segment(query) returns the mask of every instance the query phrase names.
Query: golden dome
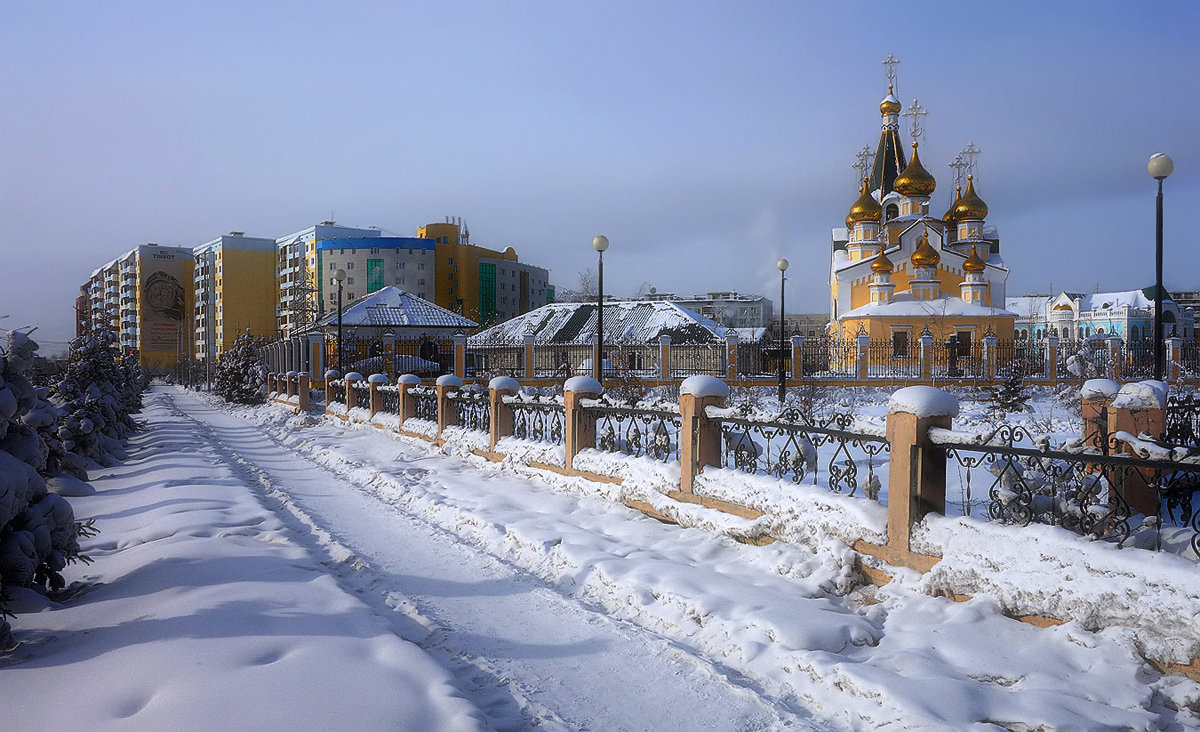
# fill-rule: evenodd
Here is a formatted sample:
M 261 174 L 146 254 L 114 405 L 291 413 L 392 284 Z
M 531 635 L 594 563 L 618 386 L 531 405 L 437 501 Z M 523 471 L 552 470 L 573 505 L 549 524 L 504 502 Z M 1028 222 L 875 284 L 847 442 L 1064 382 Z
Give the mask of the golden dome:
M 940 254 L 930 245 L 927 232 L 923 233 L 921 241 L 911 258 L 911 262 L 914 266 L 921 267 L 935 267 L 940 261 Z
M 921 165 L 917 149 L 917 144 L 914 140 L 912 157 L 907 167 L 894 181 L 894 190 L 907 197 L 919 196 L 926 197 L 932 194 L 936 187 L 936 179 Z
M 880 274 L 884 273 L 891 274 L 894 270 L 894 265 L 886 256 L 881 248 L 878 254 L 869 267 L 873 273 Z
M 962 191 L 961 187 L 956 187 L 956 194 L 954 200 L 943 216 L 943 221 L 950 226 L 954 226 L 957 222 L 955 210 L 962 197 Z
M 890 84 L 888 94 L 880 103 L 880 110 L 882 115 L 899 114 L 902 108 L 900 103 L 893 94 L 893 88 Z
M 965 273 L 982 273 L 986 268 L 986 264 L 979 256 L 975 247 L 972 247 L 970 254 L 962 266 Z
M 988 208 L 985 202 L 976 194 L 973 184 L 973 177 L 968 175 L 968 187 L 954 208 L 955 217 L 957 221 L 970 220 L 982 220 L 988 215 Z
M 867 189 L 867 183 L 864 179 L 859 198 L 854 203 L 846 219 L 847 226 L 851 227 L 854 223 L 868 221 L 878 222 L 882 212 L 882 208 Z

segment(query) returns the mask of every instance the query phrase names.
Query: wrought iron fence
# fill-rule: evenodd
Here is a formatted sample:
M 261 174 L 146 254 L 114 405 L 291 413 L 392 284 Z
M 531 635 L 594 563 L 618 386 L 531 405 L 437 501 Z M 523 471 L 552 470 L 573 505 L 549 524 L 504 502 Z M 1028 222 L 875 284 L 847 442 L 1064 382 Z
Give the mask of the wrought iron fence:
M 457 411 L 457 424 L 463 428 L 475 431 L 490 432 L 491 426 L 491 409 L 490 398 L 487 392 L 481 391 L 468 391 L 464 390 L 450 394 L 450 399 L 455 403 Z
M 1124 347 L 1121 368 L 1121 374 L 1122 378 L 1139 379 L 1153 379 L 1155 367 L 1153 341 L 1146 339 L 1128 341 Z
M 329 383 L 327 388 L 328 392 L 326 396 L 327 403 L 338 402 L 344 404 L 346 403 L 346 384 L 343 378 Z
M 694 375 L 704 375 L 725 376 L 729 349 L 723 341 L 718 343 L 672 345 L 670 351 L 670 377 L 675 378 L 684 378 Z
M 618 452 L 634 456 L 646 456 L 660 461 L 679 460 L 679 435 L 681 422 L 678 412 L 636 409 L 611 406 L 587 407 L 588 417 L 596 416 L 596 436 L 598 449 L 608 452 Z
M 1195 378 L 1200 375 L 1200 343 L 1193 339 L 1187 339 L 1182 341 L 1179 362 L 1181 368 L 1182 374 L 1185 378 Z
M 833 347 L 831 339 L 827 337 L 805 337 L 801 345 L 801 359 L 802 373 L 807 376 L 812 375 L 821 375 L 830 371 L 832 358 L 831 351 Z
M 977 444 L 960 441 L 962 436 L 947 430 L 931 430 L 931 439 L 946 450 L 947 458 L 961 469 L 960 488 L 964 513 L 970 515 L 972 507 L 984 503 L 990 519 L 1024 526 L 1033 523 L 1056 525 L 1082 535 L 1119 541 L 1128 538 L 1131 532 L 1130 518 L 1136 513 L 1130 502 L 1135 494 L 1153 500 L 1154 527 L 1168 521 L 1200 532 L 1200 515 L 1192 508 L 1193 495 L 1200 486 L 1200 464 L 1143 458 L 1123 453 L 1125 443 L 1109 435 L 1101 448 L 1073 440 L 1052 450 L 1047 439 L 1034 437 L 1022 426 L 1003 425 Z M 978 471 L 985 470 L 984 495 L 979 497 L 973 478 Z M 1200 554 L 1200 534 L 1193 534 L 1190 545 Z
M 867 376 L 873 378 L 919 378 L 921 374 L 919 354 L 919 346 L 915 347 L 907 342 L 902 344 L 879 340 L 874 340 L 867 345 Z
M 384 385 L 377 388 L 379 394 L 380 404 L 380 411 L 392 414 L 399 414 L 400 406 L 400 396 L 399 387 L 392 385 Z
M 534 376 L 538 378 L 568 378 L 577 374 L 584 374 L 583 368 L 587 364 L 587 375 L 591 374 L 591 360 L 593 356 L 593 346 L 586 344 L 581 345 L 571 344 L 548 344 L 535 347 L 534 370 Z
M 935 340 L 932 344 L 931 365 L 931 375 L 937 378 L 978 378 L 986 375 L 986 362 L 982 344 L 976 341 L 960 342 L 949 340 L 943 342 Z
M 409 387 L 408 396 L 414 400 L 416 418 L 436 422 L 438 421 L 438 400 L 435 388 L 424 386 Z
M 830 491 L 853 495 L 862 487 L 865 497 L 878 501 L 881 483 L 875 472 L 879 454 L 890 451 L 888 440 L 880 435 L 848 431 L 854 416 L 846 414 L 834 415 L 821 424 L 807 424 L 798 410 L 784 410 L 774 420 L 766 421 L 740 417 L 718 417 L 723 444 L 722 467 L 729 467 L 749 473 L 763 473 L 798 484 L 811 476 L 812 484 L 817 485 L 821 464 L 825 466 Z M 823 460 L 818 453 L 824 447 L 829 447 Z M 865 462 L 866 473 L 862 475 L 861 464 Z
M 470 346 L 466 354 L 465 368 L 468 376 L 499 376 L 522 377 L 525 373 L 525 346 L 480 343 Z
M 1045 373 L 1045 361 L 1044 347 L 1040 342 L 1020 340 L 1016 341 L 998 341 L 996 345 L 996 375 L 1001 378 L 1039 376 Z
M 1200 446 L 1200 400 L 1197 400 L 1194 394 L 1183 395 L 1171 395 L 1167 398 L 1163 416 L 1164 420 L 1164 440 L 1169 443 L 1177 445 Z
M 562 403 L 537 402 L 506 398 L 506 403 L 511 407 L 514 417 L 514 437 L 527 440 L 555 444 L 563 444 L 565 437 L 565 413 Z

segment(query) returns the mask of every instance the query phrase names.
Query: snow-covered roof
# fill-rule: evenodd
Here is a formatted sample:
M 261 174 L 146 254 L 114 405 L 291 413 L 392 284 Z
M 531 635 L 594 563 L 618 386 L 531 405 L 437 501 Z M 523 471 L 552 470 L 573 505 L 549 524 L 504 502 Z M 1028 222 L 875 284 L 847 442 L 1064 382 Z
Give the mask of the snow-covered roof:
M 390 286 L 386 286 L 342 311 L 342 324 L 347 327 L 371 326 L 386 327 L 416 327 L 473 328 L 477 325 L 474 321 L 445 309 L 403 290 Z M 335 310 L 318 321 L 317 327 L 336 325 L 338 316 Z
M 669 335 L 674 343 L 716 342 L 724 337 L 725 329 L 706 317 L 671 302 L 655 301 L 620 301 L 604 303 L 604 340 L 614 343 L 657 343 L 660 335 Z M 498 344 L 521 345 L 526 334 L 533 334 L 535 344 L 589 344 L 597 328 L 597 306 L 593 303 L 551 303 L 482 331 L 468 339 L 472 345 Z
M 1047 304 L 1051 297 L 1043 295 L 1008 297 L 1005 302 L 1006 309 L 1014 313 L 1020 318 L 1037 318 L 1045 315 Z
M 854 309 L 843 315 L 843 319 L 887 316 L 892 317 L 917 316 L 921 317 L 940 316 L 973 317 L 1015 317 L 1015 314 L 1004 309 L 965 302 L 959 297 L 947 296 L 932 300 L 917 300 L 907 291 L 895 295 L 891 303 L 883 304 L 869 303 Z
M 737 335 L 739 342 L 744 343 L 760 342 L 766 334 L 768 329 L 764 327 L 744 327 L 742 328 L 734 328 L 730 329 Z
M 1079 308 L 1082 311 L 1109 310 L 1117 310 L 1127 307 L 1133 309 L 1152 309 L 1154 305 L 1152 287 L 1150 298 L 1142 289 L 1116 292 L 1096 293 L 1082 296 Z

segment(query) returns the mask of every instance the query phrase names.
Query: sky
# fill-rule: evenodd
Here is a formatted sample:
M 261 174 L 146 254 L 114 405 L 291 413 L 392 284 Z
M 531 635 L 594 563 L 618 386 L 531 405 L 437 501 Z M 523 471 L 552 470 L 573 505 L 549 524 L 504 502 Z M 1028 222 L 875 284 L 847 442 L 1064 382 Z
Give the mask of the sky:
M 939 181 L 930 208 L 943 212 L 954 189 L 949 161 L 971 141 L 980 149 L 975 177 L 1009 266 L 1008 294 L 1134 289 L 1154 283 L 1154 183 L 1144 168 L 1151 152 L 1170 153 L 1177 170 L 1165 183 L 1165 286 L 1200 290 L 1200 266 L 1186 216 L 1200 191 L 1200 138 L 1194 131 L 1200 105 L 1192 43 L 1200 27 L 1200 4 L 1188 2 L 616 2 L 449 2 L 25 3 L 7 6 L 1 40 L 0 201 L 6 223 L 0 230 L 0 327 L 36 326 L 45 351 L 73 336 L 74 298 L 91 271 L 141 243 L 195 246 L 234 229 L 252 236 L 279 237 L 327 219 L 411 236 L 420 225 L 461 215 L 479 246 L 517 249 L 522 261 L 549 268 L 553 284 L 571 288 L 596 260 L 592 236 L 606 234 L 605 290 L 621 297 L 649 287 L 676 294 L 732 289 L 779 297 L 778 257 L 789 258 L 787 312 L 826 312 L 830 237 L 857 196 L 854 154 L 877 143 L 888 54 L 897 57 L 897 93 L 906 108 L 915 97 L 928 111 L 920 158 Z

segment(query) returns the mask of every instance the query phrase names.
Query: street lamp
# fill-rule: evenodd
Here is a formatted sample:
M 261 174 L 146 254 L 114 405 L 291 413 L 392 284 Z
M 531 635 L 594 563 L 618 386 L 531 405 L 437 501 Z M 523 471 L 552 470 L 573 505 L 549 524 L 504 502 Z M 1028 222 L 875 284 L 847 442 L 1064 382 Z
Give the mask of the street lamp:
M 777 267 L 781 273 L 779 337 L 779 375 L 778 400 L 781 406 L 784 402 L 786 385 L 785 380 L 784 350 L 785 324 L 785 310 L 784 303 L 786 278 L 785 273 L 789 265 L 788 260 L 780 258 L 777 263 Z
M 337 370 L 341 373 L 343 369 L 342 358 L 343 333 L 342 332 L 342 313 L 343 283 L 346 278 L 346 273 L 344 269 L 337 269 L 334 274 L 333 277 L 337 284 Z
M 1158 182 L 1156 201 L 1156 277 L 1154 327 L 1154 351 L 1155 367 L 1154 376 L 1155 380 L 1162 381 L 1164 366 L 1162 316 L 1163 300 L 1163 180 L 1173 172 L 1173 163 L 1170 157 L 1162 153 L 1154 153 L 1149 159 L 1147 169 L 1151 177 Z
M 597 307 L 598 317 L 596 345 L 593 356 L 593 377 L 598 381 L 602 381 L 603 345 L 603 253 L 609 246 L 609 241 L 605 235 L 598 235 L 593 239 L 592 246 L 599 254 Z

